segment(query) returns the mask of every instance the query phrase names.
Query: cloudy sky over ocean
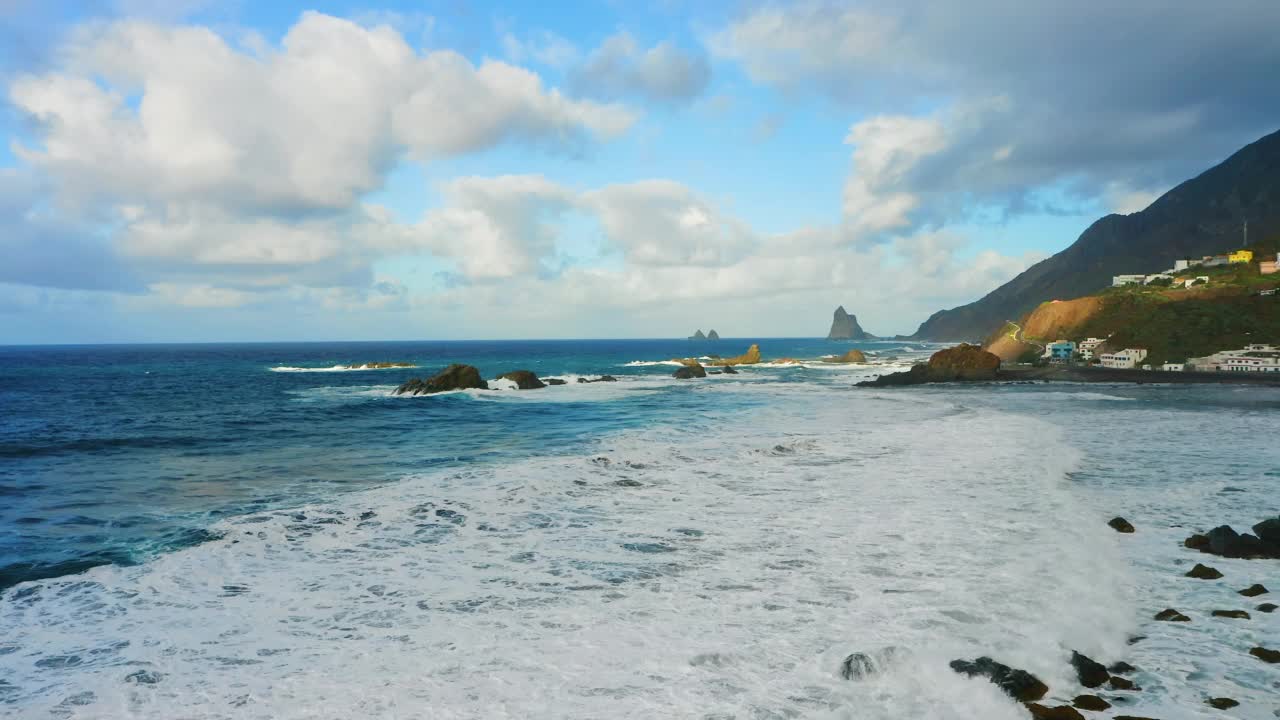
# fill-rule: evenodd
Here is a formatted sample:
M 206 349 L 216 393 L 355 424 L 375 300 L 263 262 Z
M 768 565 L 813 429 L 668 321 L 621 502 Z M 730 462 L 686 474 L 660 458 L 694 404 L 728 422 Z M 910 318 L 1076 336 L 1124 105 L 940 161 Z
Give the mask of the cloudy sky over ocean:
M 934 310 L 974 300 L 1071 241 L 1101 214 L 1139 210 L 1161 193 L 1277 127 L 1280 4 L 1273 1 L 1028 3 L 1011 0 L 812 2 L 392 2 L 0 1 L 0 343 L 54 342 L 671 336 L 713 326 L 726 336 L 819 336 L 834 305 L 842 304 L 875 334 L 909 333 Z

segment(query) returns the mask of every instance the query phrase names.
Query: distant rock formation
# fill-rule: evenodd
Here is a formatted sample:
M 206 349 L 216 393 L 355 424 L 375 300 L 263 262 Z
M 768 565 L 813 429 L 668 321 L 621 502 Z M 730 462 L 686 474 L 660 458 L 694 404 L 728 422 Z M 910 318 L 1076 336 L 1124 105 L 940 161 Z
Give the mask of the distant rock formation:
M 703 340 L 707 339 L 707 337 L 700 328 L 695 333 L 687 339 L 694 340 Z
M 395 394 L 410 394 L 415 395 L 428 394 L 463 389 L 488 389 L 488 385 L 481 377 L 479 370 L 473 366 L 460 364 L 452 364 L 447 368 L 431 378 L 424 380 L 420 378 L 411 379 L 397 388 Z
M 706 339 L 714 341 L 721 339 L 716 330 L 713 329 L 708 332 Z
M 842 305 L 835 310 L 830 332 L 827 337 L 828 340 L 869 340 L 875 337 L 865 332 L 858 323 L 856 316 L 847 313 Z

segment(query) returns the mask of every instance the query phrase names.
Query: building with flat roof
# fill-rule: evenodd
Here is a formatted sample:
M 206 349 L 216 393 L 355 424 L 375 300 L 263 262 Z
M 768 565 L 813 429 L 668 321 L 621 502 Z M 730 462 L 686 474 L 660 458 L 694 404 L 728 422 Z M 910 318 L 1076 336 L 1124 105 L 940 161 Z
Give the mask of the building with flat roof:
M 1103 367 L 1114 369 L 1133 369 L 1147 357 L 1148 350 L 1140 348 L 1128 348 L 1114 353 L 1105 353 L 1100 356 L 1100 360 Z

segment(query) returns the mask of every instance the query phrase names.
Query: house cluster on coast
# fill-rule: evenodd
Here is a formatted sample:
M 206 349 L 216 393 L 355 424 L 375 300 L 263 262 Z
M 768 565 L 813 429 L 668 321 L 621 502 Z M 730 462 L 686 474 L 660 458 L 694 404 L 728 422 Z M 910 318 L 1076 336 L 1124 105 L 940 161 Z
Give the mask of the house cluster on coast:
M 1170 285 L 1178 287 L 1190 287 L 1209 283 L 1209 277 L 1204 275 L 1191 275 L 1193 268 L 1211 268 L 1254 262 L 1254 252 L 1244 249 L 1221 255 L 1205 256 L 1199 259 L 1188 258 L 1175 261 L 1174 267 L 1160 272 L 1149 274 L 1123 274 L 1113 276 L 1112 287 L 1120 287 L 1133 284 L 1150 285 L 1154 283 L 1167 281 Z M 1262 275 L 1275 274 L 1280 267 L 1280 254 L 1269 260 L 1259 260 L 1259 268 Z
M 1241 349 L 1222 351 L 1209 356 L 1189 359 L 1185 362 L 1166 362 L 1157 367 L 1142 362 L 1149 356 L 1146 348 L 1129 348 L 1098 354 L 1094 352 L 1107 339 L 1103 338 L 1089 338 L 1082 341 L 1059 340 L 1046 346 L 1043 358 L 1052 363 L 1068 364 L 1080 361 L 1091 363 L 1096 360 L 1102 367 L 1110 369 L 1136 369 L 1178 372 L 1185 371 L 1214 372 L 1280 372 L 1280 346 L 1269 344 L 1251 344 Z

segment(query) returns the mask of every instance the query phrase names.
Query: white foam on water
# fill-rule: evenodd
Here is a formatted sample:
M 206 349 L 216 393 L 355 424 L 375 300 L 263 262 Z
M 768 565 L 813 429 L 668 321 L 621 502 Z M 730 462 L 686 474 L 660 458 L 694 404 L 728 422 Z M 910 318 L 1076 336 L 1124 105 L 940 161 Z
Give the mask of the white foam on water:
M 520 390 L 518 384 L 513 380 L 502 378 L 487 381 L 489 390 L 502 391 L 516 391 Z
M 373 367 L 367 364 L 361 365 L 337 365 L 326 367 L 275 366 L 268 368 L 269 371 L 291 373 L 323 373 L 346 372 L 360 372 L 384 370 L 403 370 L 420 367 L 416 365 L 402 365 L 387 367 Z
M 226 537 L 131 568 L 102 567 L 79 576 L 18 586 L 0 598 L 0 676 L 13 686 L 0 710 L 30 716 L 172 718 L 524 718 L 791 717 L 1025 719 L 1025 711 L 987 681 L 961 677 L 946 667 L 949 660 L 986 654 L 1041 676 L 1059 699 L 1077 694 L 1066 663 L 1071 647 L 1104 660 L 1120 655 L 1136 608 L 1115 534 L 1097 532 L 1099 519 L 1067 477 L 1079 458 L 1053 425 L 933 396 L 838 392 L 800 383 L 701 383 L 708 394 L 768 393 L 772 402 L 743 416 L 711 410 L 683 424 L 611 436 L 589 456 L 556 456 L 419 476 L 320 505 L 229 520 L 217 526 Z M 838 677 L 844 655 L 890 646 L 906 648 L 908 657 L 874 679 L 856 683 Z
M 636 360 L 621 364 L 625 367 L 639 367 L 662 366 L 669 366 L 680 367 L 684 364 L 675 360 L 649 361 Z

